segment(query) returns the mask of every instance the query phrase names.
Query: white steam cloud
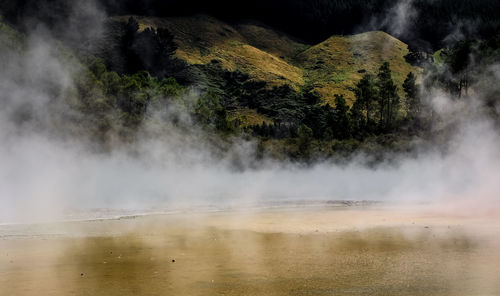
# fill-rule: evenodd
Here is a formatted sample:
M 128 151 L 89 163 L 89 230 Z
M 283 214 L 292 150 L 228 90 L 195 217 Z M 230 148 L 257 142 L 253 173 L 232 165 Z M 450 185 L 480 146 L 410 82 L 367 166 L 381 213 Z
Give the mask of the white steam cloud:
M 385 16 L 383 20 L 374 20 L 374 23 L 377 24 L 377 27 L 381 27 L 388 28 L 389 33 L 397 37 L 401 36 L 407 32 L 413 20 L 418 16 L 415 8 L 414 10 L 413 4 L 414 0 L 403 0 L 397 2 L 388 12 Z

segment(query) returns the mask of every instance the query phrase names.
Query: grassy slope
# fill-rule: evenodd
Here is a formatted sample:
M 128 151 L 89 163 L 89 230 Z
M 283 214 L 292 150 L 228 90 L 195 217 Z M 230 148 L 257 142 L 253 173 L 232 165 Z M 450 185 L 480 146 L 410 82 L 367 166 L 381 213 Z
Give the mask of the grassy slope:
M 166 27 L 175 35 L 175 40 L 179 47 L 175 55 L 191 64 L 206 64 L 217 59 L 226 70 L 238 70 L 248 73 L 252 78 L 267 81 L 271 87 L 288 83 L 295 87 L 304 83 L 301 69 L 289 63 L 275 54 L 270 53 L 251 45 L 249 41 L 235 28 L 208 16 L 200 15 L 199 16 L 180 18 L 164 18 L 136 17 L 140 25 L 140 30 L 149 27 Z M 123 21 L 129 17 L 120 17 Z
M 441 64 L 445 62 L 446 54 L 446 53 L 444 49 L 441 49 L 437 51 L 433 54 L 434 63 L 437 64 Z
M 199 16 L 168 18 L 136 17 L 142 30 L 148 27 L 166 27 L 172 32 L 179 47 L 175 55 L 191 64 L 206 64 L 218 59 L 224 69 L 241 71 L 249 74 L 252 79 L 267 81 L 270 87 L 288 84 L 297 90 L 310 85 L 322 96 L 325 103 L 333 104 L 334 94 L 344 94 L 350 104 L 354 99 L 353 88 L 363 75 L 362 70 L 374 74 L 384 61 L 390 61 L 395 81 L 400 87 L 400 94 L 403 95 L 401 86 L 407 74 L 411 71 L 420 73 L 422 69 L 410 66 L 403 57 L 409 52 L 406 44 L 383 32 L 378 31 L 349 36 L 334 36 L 317 45 L 311 46 L 298 42 L 283 34 L 261 25 L 248 23 L 232 26 L 208 16 L 198 15 Z M 117 17 L 125 22 L 129 16 Z M 265 120 L 265 117 L 253 120 Z M 242 113 L 249 112 L 242 109 Z M 252 118 L 257 116 L 253 113 Z
M 243 108 L 232 111 L 229 112 L 229 119 L 232 120 L 238 120 L 240 121 L 242 126 L 245 127 L 245 126 L 258 125 L 262 124 L 264 121 L 266 124 L 270 124 L 274 121 L 273 120 L 264 115 L 257 112 L 256 110 L 247 108 Z
M 355 98 L 352 90 L 357 82 L 361 79 L 365 72 L 375 74 L 380 66 L 385 61 L 389 61 L 393 72 L 393 78 L 400 87 L 400 95 L 403 96 L 401 85 L 410 71 L 420 73 L 422 70 L 407 63 L 403 57 L 408 53 L 408 45 L 383 32 L 375 31 L 346 37 L 334 36 L 300 54 L 298 60 L 305 71 L 305 76 L 307 83 L 311 84 L 321 95 L 326 102 L 333 103 L 334 94 L 344 94 L 350 103 Z

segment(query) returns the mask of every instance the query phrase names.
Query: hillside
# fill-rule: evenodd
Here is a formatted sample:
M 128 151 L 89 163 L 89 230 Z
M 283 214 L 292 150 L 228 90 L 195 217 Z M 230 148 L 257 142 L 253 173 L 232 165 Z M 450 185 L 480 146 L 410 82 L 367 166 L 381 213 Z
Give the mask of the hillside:
M 432 108 L 423 98 L 421 68 L 410 65 L 407 59 L 426 68 L 426 84 L 458 97 L 472 93 L 478 84 L 484 89 L 497 84 L 494 75 L 481 71 L 496 63 L 497 58 L 489 58 L 499 47 L 500 41 L 464 40 L 435 54 L 437 65 L 426 59 L 427 53 L 413 52 L 410 56 L 407 44 L 382 31 L 371 31 L 354 35 L 336 35 L 316 44 L 310 44 L 256 21 L 242 20 L 227 22 L 205 15 L 177 17 L 124 16 L 104 17 L 99 33 L 60 39 L 51 34 L 41 39 L 39 31 L 30 32 L 8 21 L 0 22 L 0 62 L 6 70 L 3 74 L 7 102 L 16 102 L 11 117 L 16 125 L 41 126 L 64 137 L 74 137 L 89 141 L 99 149 L 107 150 L 145 137 L 143 129 L 151 125 L 158 126 L 158 137 L 165 137 L 167 131 L 184 136 L 189 135 L 206 137 L 222 154 L 234 139 L 257 140 L 256 157 L 270 155 L 277 159 L 318 159 L 347 156 L 361 148 L 382 153 L 386 147 L 404 152 L 414 136 L 431 135 Z M 48 102 L 31 108 L 24 106 L 16 96 L 9 95 L 25 88 L 31 92 L 24 96 L 28 101 L 42 97 Z M 496 89 L 491 87 L 491 91 L 485 92 L 484 101 L 493 113 L 497 104 L 494 100 Z M 38 120 L 47 114 L 52 114 L 46 125 L 40 125 Z M 493 77 L 476 81 L 468 77 Z M 475 56 L 473 65 L 464 57 Z M 60 65 L 61 71 L 54 71 L 53 64 Z M 355 91 L 361 100 L 355 102 Z
M 394 80 L 399 87 L 400 96 L 403 96 L 401 85 L 409 72 L 421 73 L 422 69 L 409 65 L 403 57 L 409 53 L 407 44 L 383 32 L 375 31 L 349 36 L 334 36 L 319 44 L 312 47 L 299 55 L 297 60 L 304 71 L 304 79 L 316 89 L 325 101 L 332 103 L 334 94 L 342 94 L 349 100 L 354 98 L 353 88 L 365 73 L 375 73 L 385 60 L 390 62 Z
M 249 75 L 251 79 L 266 81 L 269 88 L 287 84 L 297 91 L 307 86 L 318 92 L 325 103 L 333 104 L 334 94 L 344 94 L 350 104 L 355 97 L 352 89 L 364 73 L 374 73 L 386 61 L 390 62 L 396 84 L 401 88 L 404 79 L 410 71 L 420 73 L 421 69 L 412 66 L 405 61 L 404 56 L 409 52 L 406 44 L 383 32 L 377 31 L 349 36 L 334 36 L 314 46 L 308 45 L 294 40 L 285 34 L 256 23 L 246 23 L 230 25 L 209 16 L 199 15 L 191 17 L 176 17 L 160 18 L 135 16 L 142 30 L 149 28 L 166 28 L 173 34 L 177 46 L 176 57 L 192 65 L 218 63 L 225 69 L 231 71 L 238 70 Z M 129 16 L 115 17 L 115 20 L 127 21 Z
M 140 31 L 148 27 L 156 28 L 166 28 L 174 35 L 177 46 L 176 56 L 190 64 L 208 64 L 215 61 L 219 61 L 223 68 L 231 71 L 238 70 L 248 74 L 254 79 L 267 81 L 270 86 L 278 86 L 287 83 L 297 88 L 304 84 L 302 69 L 281 58 L 285 53 L 294 53 L 305 46 L 285 38 L 279 38 L 277 33 L 257 26 L 248 26 L 234 27 L 208 16 L 201 15 L 192 17 L 156 18 L 135 16 L 140 25 Z M 128 20 L 129 16 L 115 18 L 124 21 Z M 264 35 L 262 39 L 252 34 Z M 279 42 L 279 46 L 272 45 Z M 266 51 L 271 48 L 274 50 Z
M 277 158 L 289 157 L 297 159 L 328 155 L 337 150 L 338 141 L 343 141 L 340 150 L 353 151 L 364 138 L 390 133 L 410 121 L 402 90 L 402 83 L 408 72 L 422 71 L 407 63 L 404 57 L 408 52 L 407 45 L 383 32 L 377 31 L 349 36 L 334 36 L 316 45 L 308 45 L 269 27 L 255 22 L 226 23 L 205 15 L 189 17 L 161 18 L 124 16 L 110 18 L 103 36 L 83 43 L 81 47 L 71 47 L 61 41 L 52 40 L 55 59 L 67 68 L 67 76 L 73 79 L 68 88 L 56 84 L 48 86 L 50 99 L 55 94 L 66 94 L 53 100 L 63 99 L 78 116 L 55 116 L 54 125 L 58 131 L 63 126 L 68 134 L 84 137 L 108 147 L 119 141 L 132 142 L 142 127 L 157 120 L 152 116 L 156 109 L 173 104 L 185 111 L 190 120 L 180 124 L 175 117 L 165 118 L 164 127 L 173 126 L 183 129 L 202 128 L 210 137 L 240 135 L 271 140 L 260 147 L 262 153 L 271 153 Z M 403 102 L 386 114 L 380 111 L 395 94 L 373 98 L 369 117 L 366 105 L 354 104 L 354 87 L 366 73 L 379 74 L 385 66 L 390 82 L 394 80 Z M 0 45 L 8 52 L 19 52 L 21 57 L 30 55 L 29 45 L 17 29 L 0 23 Z M 312 140 L 329 142 L 332 148 L 309 144 Z M 384 82 L 380 77 L 372 82 Z M 21 112 L 22 119 L 30 117 Z

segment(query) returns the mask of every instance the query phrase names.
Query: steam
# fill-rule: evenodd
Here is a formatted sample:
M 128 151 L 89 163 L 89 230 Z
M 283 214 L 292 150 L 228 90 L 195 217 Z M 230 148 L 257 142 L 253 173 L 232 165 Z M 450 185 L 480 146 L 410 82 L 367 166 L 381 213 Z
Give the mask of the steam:
M 0 74 L 0 222 L 14 222 L 64 218 L 69 210 L 90 211 L 95 208 L 140 211 L 200 206 L 213 206 L 220 207 L 259 204 L 274 201 L 307 200 L 372 200 L 392 202 L 437 202 L 450 205 L 463 204 L 498 206 L 500 187 L 496 177 L 500 175 L 500 136 L 494 122 L 482 115 L 480 93 L 464 101 L 457 101 L 438 91 L 428 90 L 427 96 L 441 125 L 454 126 L 455 133 L 446 149 L 422 149 L 414 156 L 389 155 L 388 160 L 373 168 L 365 165 L 368 156 L 360 154 L 347 164 L 339 165 L 326 161 L 308 167 L 266 160 L 256 168 L 251 168 L 255 160 L 255 143 L 236 138 L 231 150 L 221 157 L 209 149 L 202 131 L 196 130 L 189 116 L 174 104 L 150 111 L 150 119 L 142 126 L 141 137 L 134 143 L 118 147 L 107 153 L 97 153 L 63 126 L 65 118 L 78 118 L 79 114 L 67 106 L 75 86 L 73 79 L 79 70 L 78 65 L 61 59 L 56 53 L 58 44 L 45 29 L 39 28 L 28 36 L 25 53 L 13 57 L 2 53 L 0 57 L 4 69 Z M 401 34 L 406 26 L 405 21 L 412 18 L 411 1 L 401 1 L 394 9 L 391 25 L 396 35 Z M 175 113 L 190 130 L 187 134 L 162 119 Z M 103 18 L 96 6 L 88 5 L 82 11 Z M 93 26 L 81 35 L 99 34 L 101 28 Z M 242 164 L 243 170 L 235 170 L 234 165 L 235 158 Z M 495 65 L 491 69 L 499 78 L 499 66 Z M 437 132 L 443 127 L 436 126 Z
M 411 29 L 412 25 L 418 16 L 418 10 L 414 6 L 414 0 L 402 0 L 394 2 L 394 5 L 390 6 L 385 13 L 378 16 L 374 16 L 366 23 L 362 24 L 354 31 L 361 33 L 372 30 L 383 30 L 392 35 L 398 38 L 405 37 L 411 37 Z
M 414 0 L 403 0 L 397 2 L 389 11 L 386 16 L 382 21 L 380 27 L 388 28 L 390 34 L 397 37 L 401 36 L 406 33 L 407 33 L 412 21 L 418 16 L 417 11 L 413 8 L 413 4 Z

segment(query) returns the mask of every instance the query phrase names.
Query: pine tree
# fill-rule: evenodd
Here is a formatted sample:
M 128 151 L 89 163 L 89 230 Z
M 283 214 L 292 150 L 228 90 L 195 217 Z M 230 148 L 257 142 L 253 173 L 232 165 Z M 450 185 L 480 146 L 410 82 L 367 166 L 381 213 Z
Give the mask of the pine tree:
M 400 101 L 399 97 L 397 93 L 397 87 L 392 79 L 392 76 L 389 62 L 385 62 L 379 69 L 377 76 L 377 80 L 376 84 L 378 88 L 378 93 L 379 109 L 380 119 L 379 123 L 380 127 L 384 130 L 390 129 L 393 125 L 398 111 Z
M 411 71 L 407 76 L 403 84 L 403 88 L 406 94 L 406 98 L 407 116 L 409 119 L 413 119 L 419 116 L 420 111 L 421 107 L 420 96 L 418 87 L 416 83 L 416 77 Z
M 313 139 L 313 132 L 311 128 L 304 124 L 302 124 L 298 129 L 297 133 L 298 135 L 298 145 L 299 151 L 303 156 L 308 157 L 310 148 L 311 142 Z
M 348 139 L 351 135 L 351 124 L 349 114 L 348 115 L 349 108 L 343 96 L 344 95 L 335 95 L 335 125 L 333 128 L 334 136 L 339 139 Z
M 469 75 L 471 62 L 470 57 L 472 53 L 472 40 L 467 39 L 456 44 L 451 53 L 453 53 L 449 56 L 448 61 L 452 74 L 457 77 L 456 90 L 458 97 L 461 97 L 464 91 L 466 96 L 468 95 L 468 90 L 470 83 L 470 79 Z
M 357 84 L 355 89 L 356 101 L 353 106 L 356 114 L 364 114 L 364 118 L 359 116 L 358 120 L 359 120 L 358 124 L 362 128 L 371 129 L 371 126 L 373 126 L 374 120 L 373 116 L 376 109 L 377 93 L 372 75 L 366 73 L 361 80 Z

